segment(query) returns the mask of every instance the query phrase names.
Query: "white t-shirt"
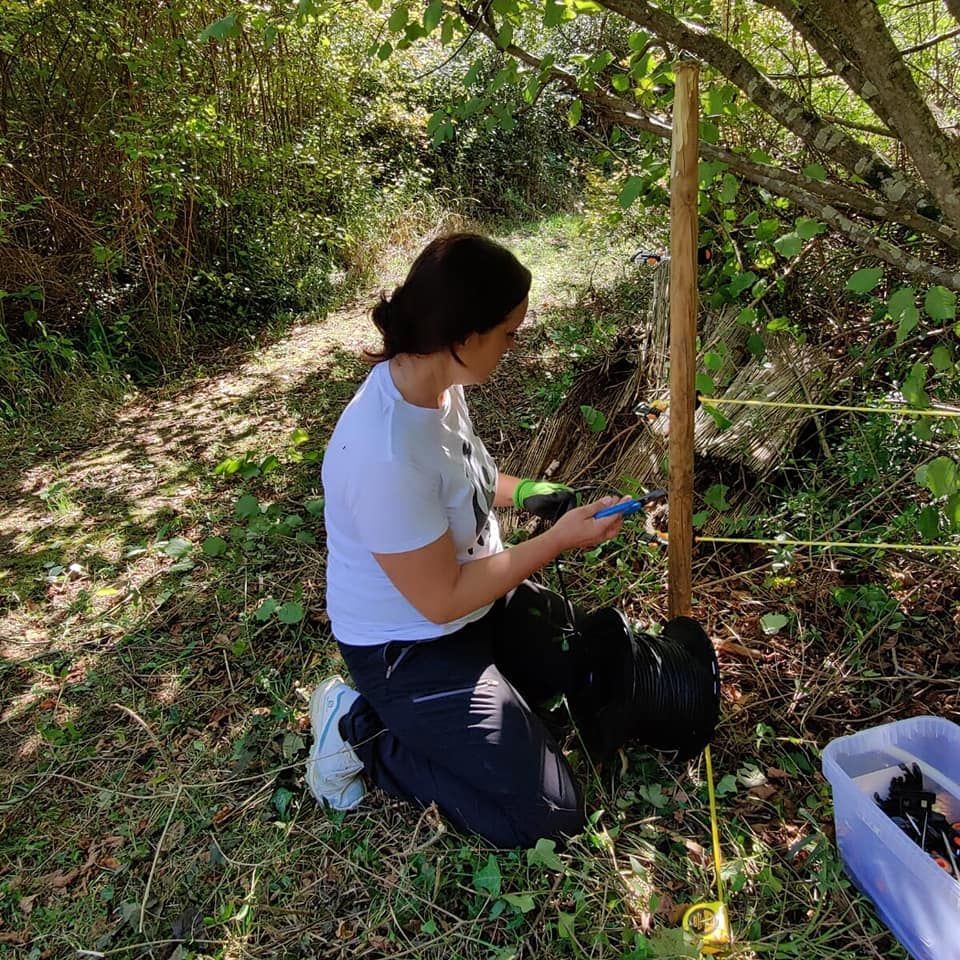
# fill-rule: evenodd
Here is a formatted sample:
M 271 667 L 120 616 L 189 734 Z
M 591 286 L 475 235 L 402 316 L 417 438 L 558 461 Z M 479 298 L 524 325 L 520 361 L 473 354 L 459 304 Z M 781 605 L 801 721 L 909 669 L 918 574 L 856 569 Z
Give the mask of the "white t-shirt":
M 344 644 L 371 645 L 397 640 L 422 640 L 447 635 L 487 613 L 489 605 L 450 623 L 436 624 L 424 618 L 394 586 L 371 554 L 406 552 L 429 545 L 450 529 L 460 564 L 503 551 L 498 522 L 492 511 L 498 468 L 473 430 L 461 386 L 450 386 L 439 409 L 420 408 L 404 400 L 393 381 L 387 361 L 375 366 L 339 419 L 325 453 L 322 468 L 328 553 L 327 570 L 327 607 L 334 635 Z

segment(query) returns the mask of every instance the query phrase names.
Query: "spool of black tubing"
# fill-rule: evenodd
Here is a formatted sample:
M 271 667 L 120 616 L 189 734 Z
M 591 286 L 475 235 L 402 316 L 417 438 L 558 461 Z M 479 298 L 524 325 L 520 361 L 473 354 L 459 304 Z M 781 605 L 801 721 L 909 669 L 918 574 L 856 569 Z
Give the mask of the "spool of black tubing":
M 606 608 L 584 617 L 577 627 L 591 668 L 584 687 L 567 696 L 570 710 L 588 752 L 598 761 L 608 758 L 629 741 L 663 753 L 672 759 L 685 760 L 697 755 L 711 741 L 719 714 L 719 671 L 714 647 L 700 625 L 692 618 L 678 617 L 668 622 L 660 635 L 633 634 L 624 616 L 613 608 Z
M 635 739 L 656 750 L 673 755 L 678 760 L 685 760 L 697 755 L 712 739 L 719 715 L 720 683 L 718 663 L 712 643 L 698 622 L 688 617 L 676 617 L 668 622 L 660 635 L 640 634 L 634 637 L 635 698 L 637 706 Z

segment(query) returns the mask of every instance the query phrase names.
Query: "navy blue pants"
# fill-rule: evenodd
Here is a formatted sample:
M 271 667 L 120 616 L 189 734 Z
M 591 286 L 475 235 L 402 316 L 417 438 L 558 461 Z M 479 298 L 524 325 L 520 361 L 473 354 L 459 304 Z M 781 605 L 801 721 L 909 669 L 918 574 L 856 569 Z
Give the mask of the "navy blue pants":
M 361 696 L 341 722 L 341 734 L 353 745 L 371 781 L 390 795 L 409 798 L 424 806 L 433 802 L 458 829 L 478 834 L 499 848 L 530 847 L 541 837 L 559 840 L 579 832 L 584 824 L 583 796 L 566 761 L 535 709 L 560 694 L 571 692 L 587 681 L 580 654 L 563 640 L 574 612 L 558 595 L 527 581 L 507 599 L 498 600 L 483 618 L 444 638 L 410 643 L 393 642 L 369 647 L 341 644 L 340 649 Z

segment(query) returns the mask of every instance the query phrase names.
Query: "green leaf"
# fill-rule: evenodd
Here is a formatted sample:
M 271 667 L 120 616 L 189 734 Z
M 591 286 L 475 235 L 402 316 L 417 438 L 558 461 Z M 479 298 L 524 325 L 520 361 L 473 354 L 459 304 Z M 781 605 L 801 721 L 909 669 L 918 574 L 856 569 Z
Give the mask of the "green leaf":
M 949 497 L 944 506 L 944 513 L 954 532 L 960 531 L 960 493 L 956 493 Z
M 281 605 L 277 611 L 278 620 L 282 623 L 290 625 L 300 622 L 305 617 L 305 611 L 303 605 L 296 601 L 290 601 Z
M 751 327 L 755 325 L 757 318 L 757 314 L 755 308 L 747 307 L 740 311 L 736 319 L 737 324 L 742 326 Z
M 930 288 L 925 295 L 924 304 L 924 310 L 932 319 L 940 321 L 948 321 L 954 319 L 956 315 L 956 293 L 942 286 L 937 285 Z
M 728 509 L 730 505 L 726 498 L 729 487 L 722 484 L 714 484 L 705 492 L 704 497 L 705 502 L 716 510 L 721 511 Z
M 714 372 L 719 370 L 723 365 L 723 358 L 720 353 L 713 351 L 709 351 L 704 354 L 703 360 L 705 367 L 709 370 Z
M 580 411 L 588 427 L 592 432 L 597 433 L 602 432 L 606 426 L 606 417 L 602 412 L 589 405 L 580 405 Z
M 723 177 L 719 194 L 719 199 L 721 203 L 730 204 L 735 200 L 739 189 L 739 181 L 733 175 L 726 173 Z
M 929 399 L 924 388 L 926 380 L 926 366 L 922 363 L 917 363 L 912 367 L 909 376 L 903 381 L 901 392 L 908 403 L 914 407 L 925 408 L 930 406 Z
M 721 161 L 708 161 L 700 160 L 698 167 L 698 179 L 701 186 L 708 186 L 721 173 L 725 172 L 728 168 L 728 164 Z
M 505 22 L 498 33 L 496 40 L 496 44 L 498 48 L 505 50 L 510 46 L 513 40 L 514 32 L 514 28 L 512 24 Z
M 280 467 L 280 461 L 276 456 L 271 454 L 264 459 L 259 466 L 260 472 L 264 475 L 268 475 Z
M 726 796 L 737 792 L 737 780 L 734 774 L 730 773 L 723 776 L 717 784 L 715 790 L 715 796 L 720 797 Z
M 213 471 L 214 475 L 223 476 L 229 476 L 235 473 L 241 467 L 241 460 L 229 457 L 217 464 Z
M 822 165 L 814 163 L 807 166 L 803 169 L 802 173 L 805 177 L 822 182 L 824 182 L 827 178 L 827 173 L 825 169 Z
M 466 87 L 470 87 L 476 84 L 483 64 L 482 60 L 478 58 L 471 64 L 463 78 L 463 85 Z
M 782 614 L 771 613 L 761 617 L 760 622 L 764 633 L 768 635 L 776 635 L 788 622 L 788 617 Z
M 932 350 L 931 361 L 935 369 L 939 372 L 945 372 L 953 368 L 953 361 L 950 349 L 943 345 L 939 345 Z
M 781 256 L 788 258 L 796 256 L 802 250 L 802 241 L 796 232 L 790 232 L 778 238 L 774 243 L 774 247 Z
M 930 463 L 918 468 L 916 472 L 917 482 L 928 489 L 934 497 L 952 496 L 960 491 L 958 480 L 957 464 L 950 458 L 941 455 Z
M 628 178 L 618 197 L 618 203 L 624 209 L 629 208 L 643 190 L 645 183 L 644 179 L 639 176 L 631 175 Z
M 308 545 L 316 545 L 316 539 L 313 533 L 308 530 L 301 530 L 296 533 L 295 537 L 296 541 Z
M 712 396 L 715 390 L 715 385 L 713 379 L 706 374 L 698 373 L 695 379 L 695 390 L 706 396 Z
M 389 30 L 394 33 L 400 32 L 408 24 L 408 9 L 406 3 L 400 3 L 392 12 L 387 24 Z
M 928 441 L 932 440 L 934 436 L 932 426 L 928 418 L 918 418 L 913 426 L 913 432 L 916 437 L 924 441 Z
M 546 0 L 544 7 L 544 24 L 548 27 L 555 27 L 559 25 L 566 16 L 566 8 L 564 4 L 553 0 Z
M 699 131 L 700 139 L 709 144 L 715 145 L 719 142 L 720 136 L 718 127 L 714 124 L 705 120 L 701 120 L 699 124 Z
M 235 511 L 239 517 L 246 518 L 250 518 L 259 515 L 261 511 L 259 503 L 256 497 L 251 494 L 247 494 L 239 498 L 235 507 Z
M 727 418 L 718 408 L 712 405 L 706 405 L 703 409 L 714 421 L 719 431 L 722 432 L 732 426 L 732 421 Z
M 289 445 L 293 447 L 299 446 L 305 443 L 309 440 L 309 435 L 307 431 L 302 428 L 298 427 L 293 430 L 289 439 Z
M 440 22 L 443 15 L 443 4 L 442 0 L 431 0 L 424 13 L 423 20 L 423 28 L 428 33 L 433 31 Z
M 493 854 L 489 854 L 485 865 L 474 873 L 473 880 L 474 888 L 481 892 L 486 892 L 494 896 L 500 896 L 502 881 L 500 869 L 496 858 Z
M 453 16 L 448 15 L 443 19 L 443 23 L 441 29 L 441 44 L 445 46 L 449 45 L 453 37 L 455 28 L 455 21 Z
M 576 914 L 558 910 L 557 933 L 559 938 L 575 942 L 575 930 Z
M 765 352 L 765 343 L 761 335 L 754 333 L 749 336 L 746 342 L 746 348 L 751 354 L 759 358 L 763 356 Z
M 539 837 L 534 847 L 527 850 L 526 855 L 528 866 L 535 866 L 539 865 L 557 872 L 564 872 L 564 865 L 556 853 L 556 844 L 554 840 Z
M 663 791 L 662 785 L 658 783 L 651 784 L 641 784 L 636 787 L 639 796 L 656 808 L 660 809 L 668 805 L 669 799 Z
M 271 598 L 266 598 L 260 605 L 255 612 L 254 616 L 259 622 L 264 622 L 270 618 L 279 605 L 275 599 Z
M 393 54 L 393 47 L 388 41 L 384 41 L 378 49 L 377 54 L 378 60 L 385 61 Z
M 631 81 L 629 75 L 618 73 L 612 76 L 611 81 L 613 88 L 618 92 L 622 93 L 627 91 L 631 85 Z
M 827 228 L 825 224 L 815 219 L 803 217 L 799 217 L 796 221 L 795 228 L 797 235 L 804 241 L 811 239 L 816 236 L 823 234 Z
M 919 513 L 917 519 L 917 528 L 923 540 L 928 542 L 939 538 L 940 530 L 940 512 L 933 506 L 927 505 Z
M 212 536 L 205 539 L 202 544 L 202 550 L 205 555 L 212 557 L 217 557 L 223 555 L 228 548 L 228 544 L 226 540 L 218 536 Z
M 272 798 L 272 804 L 281 820 L 286 818 L 293 795 L 292 791 L 285 787 L 280 786 L 276 789 Z
M 896 342 L 899 346 L 919 323 L 919 311 L 915 304 L 916 290 L 911 286 L 898 288 L 888 299 L 886 306 L 887 312 L 891 318 L 898 323 Z
M 236 13 L 232 13 L 207 26 L 201 33 L 199 37 L 200 42 L 205 42 L 212 39 L 217 40 L 222 40 L 239 36 L 241 32 L 240 24 Z
M 526 893 L 522 894 L 505 893 L 502 896 L 505 901 L 516 910 L 523 913 L 527 913 L 534 909 L 535 905 L 535 901 L 532 895 Z
M 173 559 L 179 559 L 189 553 L 193 548 L 193 544 L 184 538 L 180 537 L 174 537 L 167 542 L 161 549 L 164 554 Z
M 581 118 L 583 106 L 581 99 L 578 99 L 573 102 L 569 109 L 567 118 L 569 127 L 572 128 L 578 124 Z
M 304 508 L 312 517 L 321 517 L 323 514 L 325 501 L 324 498 L 315 498 L 304 502 Z
M 864 268 L 855 272 L 849 279 L 846 284 L 846 289 L 852 292 L 863 294 L 871 291 L 877 286 L 883 275 L 883 268 Z

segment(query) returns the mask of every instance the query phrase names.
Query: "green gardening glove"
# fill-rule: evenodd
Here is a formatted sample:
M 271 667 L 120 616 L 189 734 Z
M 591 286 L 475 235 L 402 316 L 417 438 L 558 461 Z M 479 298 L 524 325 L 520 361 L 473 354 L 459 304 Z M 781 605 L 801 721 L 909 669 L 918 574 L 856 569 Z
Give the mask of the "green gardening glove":
M 544 520 L 555 522 L 569 510 L 579 505 L 579 495 L 571 488 L 566 485 L 544 481 L 537 481 L 530 479 L 520 479 L 513 495 L 513 500 L 516 507 L 527 511 Z

